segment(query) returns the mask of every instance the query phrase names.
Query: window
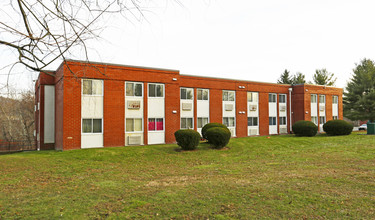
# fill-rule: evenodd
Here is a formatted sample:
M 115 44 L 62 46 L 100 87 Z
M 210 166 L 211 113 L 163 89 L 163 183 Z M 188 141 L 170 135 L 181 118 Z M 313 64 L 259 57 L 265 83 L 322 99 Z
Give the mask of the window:
M 276 98 L 276 94 L 270 93 L 269 94 L 269 103 L 276 103 L 277 102 Z
M 325 116 L 321 116 L 319 117 L 320 123 L 321 125 L 326 123 L 326 119 Z
M 334 104 L 338 104 L 338 96 L 333 96 L 332 99 L 332 103 Z
M 258 102 L 258 93 L 256 92 L 247 92 L 247 98 L 248 102 Z
M 126 132 L 139 132 L 143 131 L 142 126 L 142 119 L 140 118 L 126 118 Z
M 248 126 L 258 126 L 258 117 L 248 117 Z
M 181 129 L 192 129 L 193 127 L 193 118 L 181 118 Z
M 149 118 L 148 121 L 148 131 L 163 131 L 164 129 L 163 118 Z
M 197 128 L 203 128 L 204 125 L 208 124 L 208 118 L 206 117 L 198 117 L 197 120 L 197 124 L 198 124 Z
M 181 88 L 180 91 L 180 98 L 184 100 L 192 100 L 193 98 L 193 89 L 191 88 Z
M 141 83 L 126 82 L 126 96 L 131 96 L 142 97 L 143 84 Z
M 224 117 L 223 120 L 223 124 L 227 126 L 228 127 L 235 127 L 235 118 L 233 117 Z
M 311 103 L 317 103 L 317 95 L 315 94 L 311 94 Z
M 279 117 L 279 125 L 286 125 L 287 123 L 286 117 Z
M 333 120 L 338 120 L 338 116 L 333 116 Z
M 235 92 L 233 91 L 223 91 L 223 101 L 233 101 L 235 100 L 234 96 L 235 98 Z
M 325 96 L 323 95 L 319 95 L 319 103 L 325 103 Z
M 279 94 L 279 103 L 286 103 L 286 95 L 284 94 Z
M 82 119 L 82 133 L 102 133 L 102 119 Z
M 197 89 L 197 100 L 208 100 L 208 96 L 209 90 L 207 89 Z
M 271 125 L 277 125 L 276 118 L 277 117 L 269 117 L 269 125 L 273 126 Z
M 318 120 L 317 116 L 311 116 L 311 121 L 316 125 L 318 125 Z
M 103 81 L 101 80 L 96 80 L 84 79 L 82 82 L 82 91 L 83 95 L 102 95 L 103 93 Z
M 149 83 L 148 86 L 148 97 L 164 97 L 164 86 L 163 84 L 159 84 Z

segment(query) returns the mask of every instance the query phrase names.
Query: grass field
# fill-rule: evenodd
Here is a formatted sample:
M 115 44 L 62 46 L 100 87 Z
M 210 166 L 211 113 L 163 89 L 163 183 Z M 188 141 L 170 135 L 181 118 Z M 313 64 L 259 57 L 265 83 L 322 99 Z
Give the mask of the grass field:
M 330 137 L 324 135 L 308 138 L 288 136 L 256 137 L 232 139 L 227 150 L 214 150 L 204 143 L 199 146 L 198 150 L 189 152 L 179 152 L 177 145 L 165 145 L 92 149 L 61 152 L 50 151 L 17 153 L 0 156 L 0 219 L 14 218 L 51 219 L 61 218 L 72 219 L 102 218 L 175 219 L 208 219 L 295 218 L 375 219 L 375 136 L 357 135 Z

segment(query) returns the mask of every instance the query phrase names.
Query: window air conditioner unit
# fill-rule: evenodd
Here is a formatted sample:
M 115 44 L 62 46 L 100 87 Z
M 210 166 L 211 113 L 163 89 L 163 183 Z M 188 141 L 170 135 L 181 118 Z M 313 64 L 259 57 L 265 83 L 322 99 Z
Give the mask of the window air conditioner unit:
M 325 106 L 319 106 L 319 110 L 322 111 L 326 110 L 325 109 Z
M 249 129 L 248 134 L 251 135 L 257 135 L 258 131 L 258 129 L 257 129 L 251 128 L 253 129 Z
M 187 111 L 193 110 L 192 109 L 192 103 L 182 103 L 182 110 Z
M 140 109 L 140 105 L 141 105 L 140 101 L 128 101 L 127 103 L 128 105 L 128 109 Z
M 280 112 L 285 112 L 286 110 L 286 106 L 284 105 L 282 106 L 280 106 Z
M 281 128 L 279 129 L 280 133 L 281 134 L 286 134 L 287 132 L 287 128 Z
M 233 104 L 225 104 L 225 111 L 232 111 L 233 109 Z
M 257 105 L 249 105 L 249 110 L 252 111 L 256 111 L 257 109 Z
M 128 145 L 141 145 L 141 136 L 139 135 L 137 136 L 128 136 Z

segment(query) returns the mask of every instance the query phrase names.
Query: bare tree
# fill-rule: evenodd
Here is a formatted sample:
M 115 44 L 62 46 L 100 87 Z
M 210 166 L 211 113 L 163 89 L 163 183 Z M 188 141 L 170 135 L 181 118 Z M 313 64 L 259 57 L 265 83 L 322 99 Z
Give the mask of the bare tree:
M 107 19 L 110 15 L 115 13 L 122 15 L 125 19 L 134 18 L 138 20 L 142 18 L 147 6 L 152 0 L 45 0 L 8 0 L 0 4 L 0 45 L 3 45 L 16 51 L 18 55 L 18 60 L 15 64 L 19 63 L 34 71 L 43 71 L 43 69 L 58 59 L 64 59 L 66 54 L 75 46 L 82 46 L 88 61 L 87 50 L 85 43 L 88 39 L 97 38 L 99 32 L 103 27 L 99 21 Z

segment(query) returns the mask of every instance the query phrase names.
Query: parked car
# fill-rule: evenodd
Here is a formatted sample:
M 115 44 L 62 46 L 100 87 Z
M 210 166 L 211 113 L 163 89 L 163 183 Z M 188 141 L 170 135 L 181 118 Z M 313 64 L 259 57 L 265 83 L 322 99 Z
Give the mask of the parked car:
M 359 128 L 359 130 L 367 130 L 367 124 L 362 124 Z

